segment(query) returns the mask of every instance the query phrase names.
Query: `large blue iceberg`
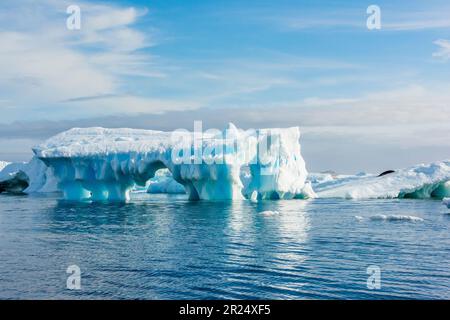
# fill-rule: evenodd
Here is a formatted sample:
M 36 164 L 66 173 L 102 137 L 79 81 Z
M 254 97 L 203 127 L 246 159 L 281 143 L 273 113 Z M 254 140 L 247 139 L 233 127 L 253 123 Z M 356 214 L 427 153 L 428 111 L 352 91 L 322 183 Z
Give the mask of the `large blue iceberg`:
M 52 175 L 56 178 L 58 188 L 67 200 L 118 201 L 128 201 L 131 191 L 137 186 L 145 186 L 148 180 L 154 177 L 159 169 L 167 168 L 175 181 L 183 186 L 190 199 L 194 200 L 241 199 L 247 198 L 258 199 L 286 199 L 315 197 L 314 193 L 306 181 L 307 173 L 300 149 L 300 131 L 298 127 L 283 129 L 262 129 L 251 131 L 242 131 L 231 124 L 224 132 L 213 130 L 202 133 L 184 131 L 166 132 L 149 130 L 90 128 L 75 128 L 59 134 L 33 149 L 36 156 L 52 169 Z

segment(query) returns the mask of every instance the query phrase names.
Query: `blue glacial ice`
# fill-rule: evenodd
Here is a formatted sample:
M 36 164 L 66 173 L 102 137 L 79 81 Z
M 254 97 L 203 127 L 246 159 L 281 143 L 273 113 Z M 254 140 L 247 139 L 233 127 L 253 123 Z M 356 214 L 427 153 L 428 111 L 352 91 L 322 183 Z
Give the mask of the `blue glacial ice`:
M 63 194 L 65 199 L 73 200 L 114 201 L 128 201 L 130 192 L 138 186 L 144 187 L 158 170 L 167 168 L 175 181 L 183 186 L 190 199 L 194 200 L 241 199 L 253 197 L 260 199 L 286 199 L 315 197 L 314 193 L 306 181 L 307 173 L 304 161 L 300 152 L 300 131 L 298 127 L 283 129 L 261 129 L 249 132 L 238 129 L 232 123 L 224 132 L 212 131 L 198 134 L 186 131 L 170 132 L 130 129 L 75 128 L 59 134 L 33 149 L 37 157 L 50 167 L 57 182 L 57 187 Z
M 183 185 L 175 181 L 172 176 L 168 169 L 161 169 L 156 172 L 154 177 L 149 180 L 147 188 L 147 192 L 155 194 L 157 193 L 176 194 L 183 194 L 186 192 Z

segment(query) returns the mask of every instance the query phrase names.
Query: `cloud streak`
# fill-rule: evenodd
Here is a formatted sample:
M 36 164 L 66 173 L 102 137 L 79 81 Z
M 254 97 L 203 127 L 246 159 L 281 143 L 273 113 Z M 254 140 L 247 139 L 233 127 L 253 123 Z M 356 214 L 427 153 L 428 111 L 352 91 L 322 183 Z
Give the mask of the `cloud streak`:
M 449 60 L 450 58 L 450 40 L 440 39 L 434 42 L 434 44 L 438 46 L 438 50 L 437 51 L 433 53 L 433 57 L 444 60 Z
M 322 6 L 313 7 L 315 6 L 308 7 L 302 10 L 293 10 L 282 12 L 261 12 L 252 15 L 255 19 L 276 25 L 287 31 L 310 31 L 331 30 L 335 31 L 344 30 L 358 30 L 367 31 L 366 20 L 368 16 L 364 4 L 351 7 L 351 5 L 345 6 L 334 6 L 330 4 L 326 11 Z M 438 29 L 445 29 L 450 27 L 450 21 L 447 16 L 450 8 L 447 4 L 443 5 L 437 5 L 429 2 L 425 7 L 416 8 L 410 7 L 395 6 L 380 3 L 382 25 L 381 26 L 381 31 L 414 31 Z

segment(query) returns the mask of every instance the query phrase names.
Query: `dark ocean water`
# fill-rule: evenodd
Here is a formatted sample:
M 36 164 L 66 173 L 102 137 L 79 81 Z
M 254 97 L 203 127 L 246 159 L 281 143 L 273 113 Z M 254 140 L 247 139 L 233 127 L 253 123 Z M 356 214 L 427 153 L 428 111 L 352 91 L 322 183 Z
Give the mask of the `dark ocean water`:
M 57 196 L 0 196 L 0 298 L 87 299 L 110 298 L 131 299 L 359 299 L 450 298 L 450 211 L 437 200 L 382 200 L 356 201 L 327 199 L 308 201 L 296 200 L 286 201 L 189 202 L 182 196 L 136 194 L 129 204 L 73 203 L 58 200 Z M 75 264 L 81 269 L 81 290 L 70 290 L 66 288 L 67 267 Z M 369 289 L 367 283 L 369 266 L 379 266 L 381 289 Z M 377 214 L 418 216 L 425 220 L 413 222 L 407 220 L 395 221 L 369 219 Z M 280 214 L 261 214 L 267 210 L 278 211 Z

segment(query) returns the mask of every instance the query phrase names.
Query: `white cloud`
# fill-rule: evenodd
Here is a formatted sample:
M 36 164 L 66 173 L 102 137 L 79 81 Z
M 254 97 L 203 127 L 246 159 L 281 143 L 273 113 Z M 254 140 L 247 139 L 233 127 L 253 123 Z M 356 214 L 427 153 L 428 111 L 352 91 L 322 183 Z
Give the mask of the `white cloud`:
M 343 7 L 336 7 L 329 10 L 325 10 L 321 7 L 310 6 L 299 10 L 279 11 L 271 12 L 247 13 L 257 20 L 271 23 L 287 30 L 298 30 L 302 31 L 316 29 L 359 29 L 367 32 L 366 20 L 368 16 L 366 12 L 366 7 L 359 5 L 355 7 L 350 5 Z M 438 6 L 426 3 L 424 7 L 413 8 L 391 5 L 380 5 L 381 11 L 381 30 L 392 31 L 412 31 L 432 29 L 445 29 L 450 27 L 450 19 L 448 19 L 449 6 Z
M 65 1 L 43 0 L 38 4 L 33 1 L 26 0 L 19 3 L 12 1 L 2 2 L 0 12 L 0 93 L 1 109 L 8 108 L 12 111 L 2 115 L 2 122 L 36 116 L 36 108 L 53 106 L 54 112 L 49 112 L 49 116 L 64 115 L 64 109 L 69 105 L 59 103 L 84 97 L 115 95 L 122 97 L 117 102 L 109 101 L 115 106 L 102 110 L 106 114 L 119 111 L 131 112 L 135 109 L 140 111 L 157 112 L 172 110 L 179 105 L 175 100 L 165 103 L 128 92 L 124 87 L 124 77 L 130 76 L 145 77 L 165 77 L 164 73 L 155 66 L 152 56 L 141 50 L 155 45 L 151 36 L 133 26 L 147 11 L 129 7 L 120 7 L 113 5 L 97 5 L 85 2 L 77 2 L 81 9 L 81 30 L 68 30 L 65 23 L 67 16 L 65 9 L 71 2 Z M 84 100 L 79 117 L 89 116 L 94 109 L 87 106 L 88 102 Z M 96 107 L 98 101 L 90 100 L 91 107 Z
M 105 50 L 123 53 L 128 53 L 154 45 L 149 36 L 140 31 L 133 29 L 133 25 L 137 22 L 139 18 L 147 14 L 147 10 L 138 10 L 132 7 L 128 8 L 118 8 L 111 6 L 86 4 L 79 5 L 82 13 L 82 25 L 80 30 L 69 32 L 65 34 L 66 38 L 70 41 L 68 44 L 83 46 L 92 46 L 96 47 L 101 46 Z
M 111 75 L 101 71 L 88 63 L 86 56 L 74 50 L 68 49 L 47 39 L 37 38 L 33 35 L 24 33 L 2 32 L 0 38 L 2 45 L 0 49 L 0 67 L 2 71 L 0 75 L 1 95 L 14 100 L 18 103 L 31 101 L 48 103 L 55 100 L 66 99 L 79 95 L 95 95 L 113 91 L 115 87 L 114 79 Z
M 399 125 L 423 125 L 437 123 L 449 124 L 450 120 L 450 112 L 448 112 L 450 105 L 450 87 L 447 85 L 436 86 L 432 88 L 416 84 L 388 90 L 372 92 L 363 95 L 344 98 L 332 98 L 328 99 L 312 98 L 308 98 L 298 103 L 299 110 L 308 125 L 320 125 L 325 126 L 334 125 L 351 127 L 366 126 L 393 126 L 394 130 Z
M 433 53 L 433 57 L 441 59 L 446 60 L 450 59 L 450 40 L 440 39 L 438 40 L 437 40 L 433 43 L 435 44 L 439 47 L 437 51 Z
M 83 11 L 83 13 L 86 8 L 88 10 L 84 25 L 88 29 L 97 31 L 110 29 L 120 27 L 125 27 L 134 23 L 135 23 L 138 17 L 139 16 L 146 13 L 146 10 L 140 13 L 133 7 L 121 9 L 108 6 L 100 5 L 94 5 L 84 4 L 80 7 Z

